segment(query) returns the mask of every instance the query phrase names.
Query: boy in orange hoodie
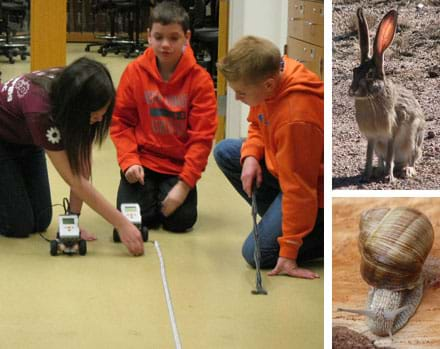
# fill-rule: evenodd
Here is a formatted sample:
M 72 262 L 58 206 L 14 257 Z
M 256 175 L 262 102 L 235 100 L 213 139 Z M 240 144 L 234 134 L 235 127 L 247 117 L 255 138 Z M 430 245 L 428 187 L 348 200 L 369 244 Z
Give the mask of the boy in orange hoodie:
M 259 224 L 261 255 L 261 268 L 274 268 L 268 275 L 286 274 L 290 276 L 314 279 L 320 276 L 312 271 L 298 267 L 298 263 L 323 256 L 323 84 L 316 75 L 309 71 L 301 64 L 287 57 L 281 57 L 279 49 L 270 41 L 258 37 L 248 36 L 238 41 L 222 61 L 218 63 L 218 70 L 225 76 L 236 95 L 236 99 L 250 106 L 248 136 L 246 140 L 227 139 L 218 144 L 214 151 L 216 161 L 222 171 L 241 196 L 250 203 L 252 191 L 256 190 L 258 212 L 262 218 Z M 244 243 L 242 252 L 246 261 L 253 266 L 255 242 L 252 232 Z M 256 181 L 256 189 L 252 187 Z
M 138 58 L 128 65 L 120 80 L 110 133 L 116 148 L 118 160 L 121 170 L 121 178 L 117 198 L 118 209 L 122 203 L 136 202 L 140 205 L 143 224 L 150 228 L 155 228 L 162 224 L 164 229 L 175 232 L 186 232 L 195 224 L 197 217 L 197 197 L 196 184 L 205 168 L 217 126 L 216 101 L 212 79 L 206 71 L 197 64 L 190 46 L 189 16 L 184 9 L 172 2 L 162 2 L 152 9 L 148 34 L 149 48 Z

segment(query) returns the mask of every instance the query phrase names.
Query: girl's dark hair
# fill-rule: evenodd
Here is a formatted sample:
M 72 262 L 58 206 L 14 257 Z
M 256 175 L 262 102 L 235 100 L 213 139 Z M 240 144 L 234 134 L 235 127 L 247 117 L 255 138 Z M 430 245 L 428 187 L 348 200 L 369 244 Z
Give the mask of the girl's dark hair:
M 83 57 L 75 61 L 63 69 L 53 72 L 53 79 L 49 79 L 51 71 L 46 71 L 45 75 L 40 76 L 31 74 L 30 79 L 44 88 L 48 91 L 52 105 L 52 118 L 60 130 L 65 150 L 72 170 L 74 174 L 91 172 L 91 154 L 92 142 L 100 146 L 108 133 L 115 101 L 115 90 L 110 73 L 104 65 L 96 61 Z M 103 117 L 102 121 L 90 124 L 91 113 L 102 108 L 110 102 L 109 106 Z
M 154 23 L 159 23 L 163 25 L 175 24 L 179 24 L 182 28 L 183 32 L 186 33 L 190 28 L 190 23 L 189 16 L 185 9 L 179 5 L 176 1 L 163 1 L 155 6 L 151 11 L 149 28 L 151 29 Z

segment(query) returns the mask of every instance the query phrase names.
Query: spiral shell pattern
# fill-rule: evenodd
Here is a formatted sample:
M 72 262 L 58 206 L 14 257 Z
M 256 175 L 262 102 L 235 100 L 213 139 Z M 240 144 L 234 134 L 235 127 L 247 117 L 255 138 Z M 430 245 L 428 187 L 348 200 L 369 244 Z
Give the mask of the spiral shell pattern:
M 362 214 L 360 222 L 360 233 L 358 243 L 361 256 L 361 264 L 360 268 L 363 279 L 370 285 L 377 288 L 395 290 L 412 289 L 418 284 L 423 265 L 432 247 L 434 239 L 433 228 L 428 218 L 423 214 L 415 209 L 404 207 L 396 208 L 380 208 L 368 210 Z

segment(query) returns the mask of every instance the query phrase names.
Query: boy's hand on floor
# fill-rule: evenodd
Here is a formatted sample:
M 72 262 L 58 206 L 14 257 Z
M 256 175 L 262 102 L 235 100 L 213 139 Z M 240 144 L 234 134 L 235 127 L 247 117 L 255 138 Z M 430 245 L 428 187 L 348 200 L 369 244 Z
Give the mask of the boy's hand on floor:
M 162 207 L 161 212 L 166 217 L 172 214 L 178 207 L 182 205 L 191 189 L 185 182 L 179 180 L 169 192 L 165 198 L 162 203 Z
M 125 177 L 130 184 L 132 184 L 138 182 L 143 185 L 144 185 L 144 170 L 142 166 L 138 165 L 132 165 L 127 169 L 125 173 Z
M 268 273 L 269 276 L 282 275 L 287 275 L 293 277 L 308 279 L 313 279 L 321 277 L 314 272 L 310 270 L 299 268 L 295 260 L 282 257 L 279 257 L 277 263 L 275 267 L 272 271 Z
M 260 165 L 257 159 L 251 156 L 249 156 L 244 159 L 241 177 L 243 189 L 250 198 L 252 194 L 253 184 L 256 178 L 256 182 L 257 187 L 260 187 L 262 180 L 262 170 Z
M 94 235 L 90 233 L 86 230 L 82 228 L 80 228 L 80 231 L 81 237 L 83 240 L 90 241 L 97 240 L 97 237 Z

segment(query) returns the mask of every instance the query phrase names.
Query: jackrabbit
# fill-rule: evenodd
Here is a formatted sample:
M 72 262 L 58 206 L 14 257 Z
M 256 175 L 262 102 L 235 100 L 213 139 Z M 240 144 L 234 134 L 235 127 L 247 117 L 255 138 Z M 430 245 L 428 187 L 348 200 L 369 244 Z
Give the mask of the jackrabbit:
M 385 77 L 383 62 L 384 52 L 393 41 L 397 25 L 397 12 L 393 10 L 387 13 L 379 24 L 373 46 L 373 57 L 369 56 L 370 47 L 368 26 L 361 7 L 357 11 L 359 31 L 359 38 L 361 58 L 361 64 L 353 70 L 353 79 L 348 95 L 355 97 L 356 118 L 360 131 L 368 140 L 365 170 L 363 176 L 363 180 L 369 180 L 373 172 L 372 162 L 373 158 L 373 151 L 377 155 L 379 176 L 389 176 L 390 182 L 394 181 L 393 171 L 394 167 L 404 175 L 411 177 L 417 175 L 414 166 L 416 161 L 421 157 L 425 122 L 423 112 L 419 104 L 410 91 L 393 83 Z

